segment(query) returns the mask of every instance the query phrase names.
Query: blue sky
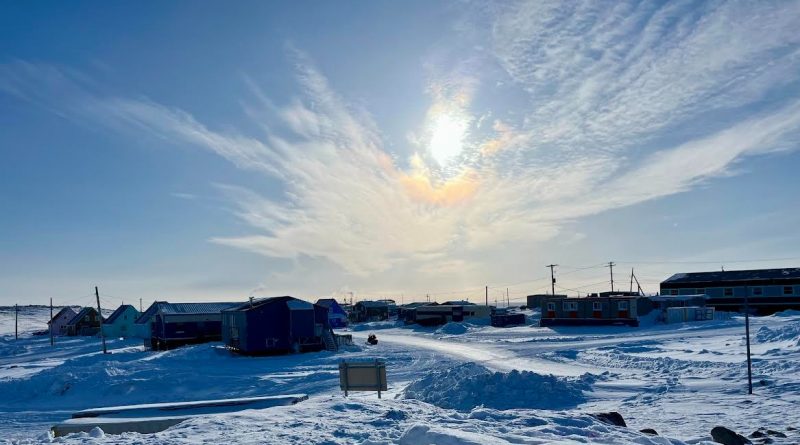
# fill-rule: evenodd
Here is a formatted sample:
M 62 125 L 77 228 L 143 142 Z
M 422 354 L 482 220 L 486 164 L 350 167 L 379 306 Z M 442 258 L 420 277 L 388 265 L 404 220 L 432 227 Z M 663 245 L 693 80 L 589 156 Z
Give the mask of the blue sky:
M 6 2 L 0 10 L 0 303 L 67 301 L 89 294 L 97 284 L 108 300 L 232 300 L 254 295 L 290 294 L 308 298 L 324 295 L 389 296 L 410 301 L 431 293 L 435 298 L 480 297 L 485 284 L 495 299 L 508 288 L 515 298 L 549 288 L 545 265 L 558 262 L 558 286 L 570 294 L 607 289 L 605 261 L 616 261 L 624 283 L 633 266 L 648 292 L 671 273 L 707 269 L 798 266 L 800 167 L 800 2 L 536 2 L 236 2 L 232 4 L 181 2 Z

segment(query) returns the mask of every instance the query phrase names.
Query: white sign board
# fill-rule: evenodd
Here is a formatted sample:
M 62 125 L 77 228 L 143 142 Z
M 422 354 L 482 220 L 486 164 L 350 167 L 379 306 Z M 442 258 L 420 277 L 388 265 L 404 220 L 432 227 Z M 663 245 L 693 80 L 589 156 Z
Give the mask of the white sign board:
M 347 396 L 350 391 L 377 391 L 379 399 L 381 396 L 381 392 L 387 390 L 386 367 L 384 362 L 376 360 L 372 361 L 357 361 L 351 362 L 343 361 L 339 363 L 339 368 L 340 386 Z

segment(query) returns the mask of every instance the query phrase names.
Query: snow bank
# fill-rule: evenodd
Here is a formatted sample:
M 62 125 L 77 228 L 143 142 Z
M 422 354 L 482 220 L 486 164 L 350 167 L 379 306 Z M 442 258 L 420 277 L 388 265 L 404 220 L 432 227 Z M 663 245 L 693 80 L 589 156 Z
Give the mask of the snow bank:
M 357 332 L 362 331 L 374 330 L 387 329 L 401 327 L 405 324 L 400 321 L 390 321 L 386 321 L 370 322 L 352 324 L 348 330 Z
M 453 322 L 449 322 L 437 329 L 434 333 L 441 335 L 460 335 L 465 333 L 469 330 L 467 326 L 463 323 Z
M 563 409 L 575 406 L 585 401 L 583 391 L 589 390 L 594 378 L 588 375 L 577 379 L 571 379 L 525 371 L 521 372 L 515 370 L 509 373 L 491 372 L 482 366 L 474 363 L 468 363 L 447 370 L 435 372 L 413 382 L 404 390 L 404 397 L 421 400 L 440 407 L 465 411 L 481 406 L 502 410 L 520 408 L 543 409 Z
M 759 329 L 756 335 L 756 340 L 760 343 L 771 342 L 788 341 L 793 343 L 798 346 L 800 346 L 800 323 L 791 323 L 786 325 L 772 328 L 765 326 Z
M 509 443 L 506 441 L 500 442 L 500 438 L 482 436 L 478 434 L 456 430 L 439 428 L 421 424 L 416 424 L 404 432 L 397 442 L 400 445 L 418 445 L 425 444 L 448 445 L 469 445 L 488 444 Z

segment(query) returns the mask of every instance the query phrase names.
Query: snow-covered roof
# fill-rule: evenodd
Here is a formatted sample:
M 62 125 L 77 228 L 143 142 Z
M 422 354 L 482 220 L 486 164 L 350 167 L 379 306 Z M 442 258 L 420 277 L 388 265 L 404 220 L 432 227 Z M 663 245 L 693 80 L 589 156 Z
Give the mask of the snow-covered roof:
M 361 301 L 355 304 L 357 305 L 361 305 L 364 307 L 380 308 L 387 307 L 388 309 L 388 305 L 386 302 L 378 301 Z
M 661 285 L 699 283 L 728 282 L 763 281 L 780 280 L 796 280 L 800 279 L 800 268 L 784 268 L 782 269 L 760 269 L 756 270 L 722 271 L 682 273 L 675 274 L 663 281 Z

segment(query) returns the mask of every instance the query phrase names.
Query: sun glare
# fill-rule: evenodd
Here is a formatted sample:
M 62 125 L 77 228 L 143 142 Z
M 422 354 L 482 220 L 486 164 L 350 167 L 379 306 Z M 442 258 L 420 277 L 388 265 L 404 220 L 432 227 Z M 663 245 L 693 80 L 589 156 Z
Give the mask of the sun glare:
M 468 126 L 468 123 L 466 119 L 446 113 L 442 113 L 435 117 L 432 123 L 431 130 L 430 151 L 433 158 L 442 166 L 461 153 Z

